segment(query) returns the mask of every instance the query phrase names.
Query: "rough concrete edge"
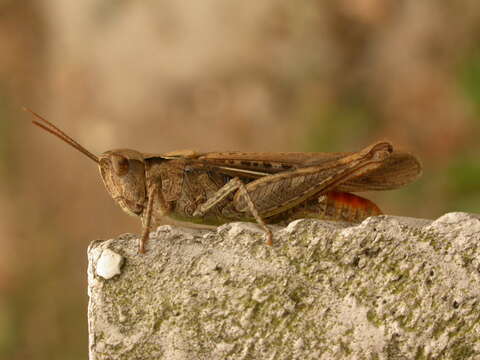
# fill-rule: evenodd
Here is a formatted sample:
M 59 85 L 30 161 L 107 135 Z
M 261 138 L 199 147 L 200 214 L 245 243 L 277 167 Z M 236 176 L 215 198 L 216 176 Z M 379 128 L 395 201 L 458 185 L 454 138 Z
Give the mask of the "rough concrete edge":
M 342 234 L 348 236 L 348 233 L 355 228 L 366 226 L 370 223 L 382 224 L 381 218 L 386 219 L 385 226 L 404 226 L 417 229 L 429 229 L 434 228 L 439 224 L 449 224 L 457 222 L 459 218 L 464 219 L 473 218 L 480 219 L 480 215 L 463 213 L 449 213 L 433 221 L 431 220 L 402 217 L 383 216 L 379 218 L 374 218 L 368 219 L 362 224 L 352 226 L 348 224 L 330 223 L 321 222 L 323 226 L 331 227 L 337 230 L 340 230 Z M 183 233 L 187 237 L 193 234 L 198 234 L 199 230 L 194 229 L 192 230 L 184 228 L 176 228 L 169 226 L 162 226 L 157 229 L 154 235 L 163 232 L 174 232 L 178 235 Z M 215 231 L 201 230 L 202 235 L 207 237 L 221 233 L 223 231 L 240 231 L 238 226 L 232 226 L 232 224 L 226 224 Z M 275 230 L 282 232 L 295 232 L 296 226 L 305 220 L 297 220 L 286 227 Z M 254 231 L 261 232 L 255 224 L 245 223 L 239 227 L 245 226 Z M 89 277 L 93 275 L 94 270 L 93 265 L 94 261 L 89 262 Z M 89 252 L 99 243 L 94 241 L 89 248 Z M 123 238 L 135 239 L 135 235 L 124 235 Z M 89 332 L 92 336 L 91 325 L 89 321 Z M 106 246 L 110 240 L 106 242 L 101 242 Z M 93 255 L 95 258 L 95 249 Z M 91 309 L 89 304 L 89 312 Z

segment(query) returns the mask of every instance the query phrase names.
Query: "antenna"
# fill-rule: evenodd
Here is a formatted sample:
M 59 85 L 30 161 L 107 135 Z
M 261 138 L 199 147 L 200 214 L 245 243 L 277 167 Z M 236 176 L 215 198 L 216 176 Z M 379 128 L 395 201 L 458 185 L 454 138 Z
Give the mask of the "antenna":
M 90 152 L 78 143 L 57 127 L 47 120 L 38 114 L 31 110 L 23 106 L 23 110 L 29 112 L 39 120 L 32 120 L 32 123 L 37 126 L 59 138 L 85 155 L 97 163 L 99 163 L 98 157 Z

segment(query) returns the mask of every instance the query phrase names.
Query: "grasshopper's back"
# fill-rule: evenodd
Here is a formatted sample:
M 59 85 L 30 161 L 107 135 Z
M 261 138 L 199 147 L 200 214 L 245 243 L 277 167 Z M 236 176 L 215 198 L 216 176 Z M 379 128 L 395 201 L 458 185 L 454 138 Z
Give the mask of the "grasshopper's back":
M 300 152 L 266 153 L 222 152 L 212 152 L 199 155 L 199 159 L 204 160 L 220 168 L 226 173 L 236 176 L 240 175 L 250 178 L 257 178 L 286 171 L 290 171 L 308 166 L 330 163 L 334 164 L 339 159 L 352 155 L 352 152 L 336 153 L 318 153 Z M 351 179 L 339 185 L 336 190 L 351 192 L 358 192 L 374 190 L 389 190 L 401 187 L 415 180 L 421 175 L 422 167 L 418 159 L 410 153 L 394 150 L 378 169 L 360 177 Z

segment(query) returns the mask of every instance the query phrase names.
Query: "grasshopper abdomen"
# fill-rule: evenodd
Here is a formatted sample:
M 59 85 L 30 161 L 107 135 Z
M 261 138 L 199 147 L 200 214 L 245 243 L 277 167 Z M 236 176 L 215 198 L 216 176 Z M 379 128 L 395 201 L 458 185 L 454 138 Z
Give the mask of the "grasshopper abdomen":
M 318 212 L 318 217 L 322 219 L 331 220 L 336 220 L 352 222 L 360 222 L 367 218 L 367 217 L 380 215 L 383 213 L 376 204 L 369 200 L 359 196 L 345 192 L 331 191 L 318 198 L 319 207 Z
M 303 203 L 285 212 L 268 219 L 268 223 L 276 223 L 285 225 L 294 220 L 305 218 L 311 218 L 323 220 L 338 221 L 342 221 L 358 223 L 369 217 L 383 214 L 377 205 L 371 201 L 362 197 L 346 192 L 330 191 L 315 197 L 308 199 Z

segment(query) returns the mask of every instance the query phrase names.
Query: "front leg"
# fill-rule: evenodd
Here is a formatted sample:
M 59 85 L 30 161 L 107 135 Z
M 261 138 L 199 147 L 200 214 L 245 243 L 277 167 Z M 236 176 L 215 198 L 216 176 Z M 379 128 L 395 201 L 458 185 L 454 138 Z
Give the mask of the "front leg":
M 226 198 L 231 194 L 237 191 L 242 194 L 243 198 L 246 200 L 249 211 L 265 232 L 266 234 L 266 245 L 273 245 L 273 235 L 271 231 L 267 226 L 264 221 L 260 216 L 246 189 L 245 184 L 237 177 L 232 179 L 215 193 L 212 197 L 198 207 L 193 214 L 193 216 L 201 216 L 203 215 Z
M 168 205 L 164 198 L 160 187 L 158 183 L 153 183 L 148 190 L 148 201 L 145 216 L 142 216 L 142 220 L 143 226 L 142 235 L 140 239 L 139 248 L 139 253 L 145 253 L 145 246 L 148 240 L 149 236 L 154 205 L 155 199 L 157 202 L 162 216 L 168 213 L 169 209 Z

